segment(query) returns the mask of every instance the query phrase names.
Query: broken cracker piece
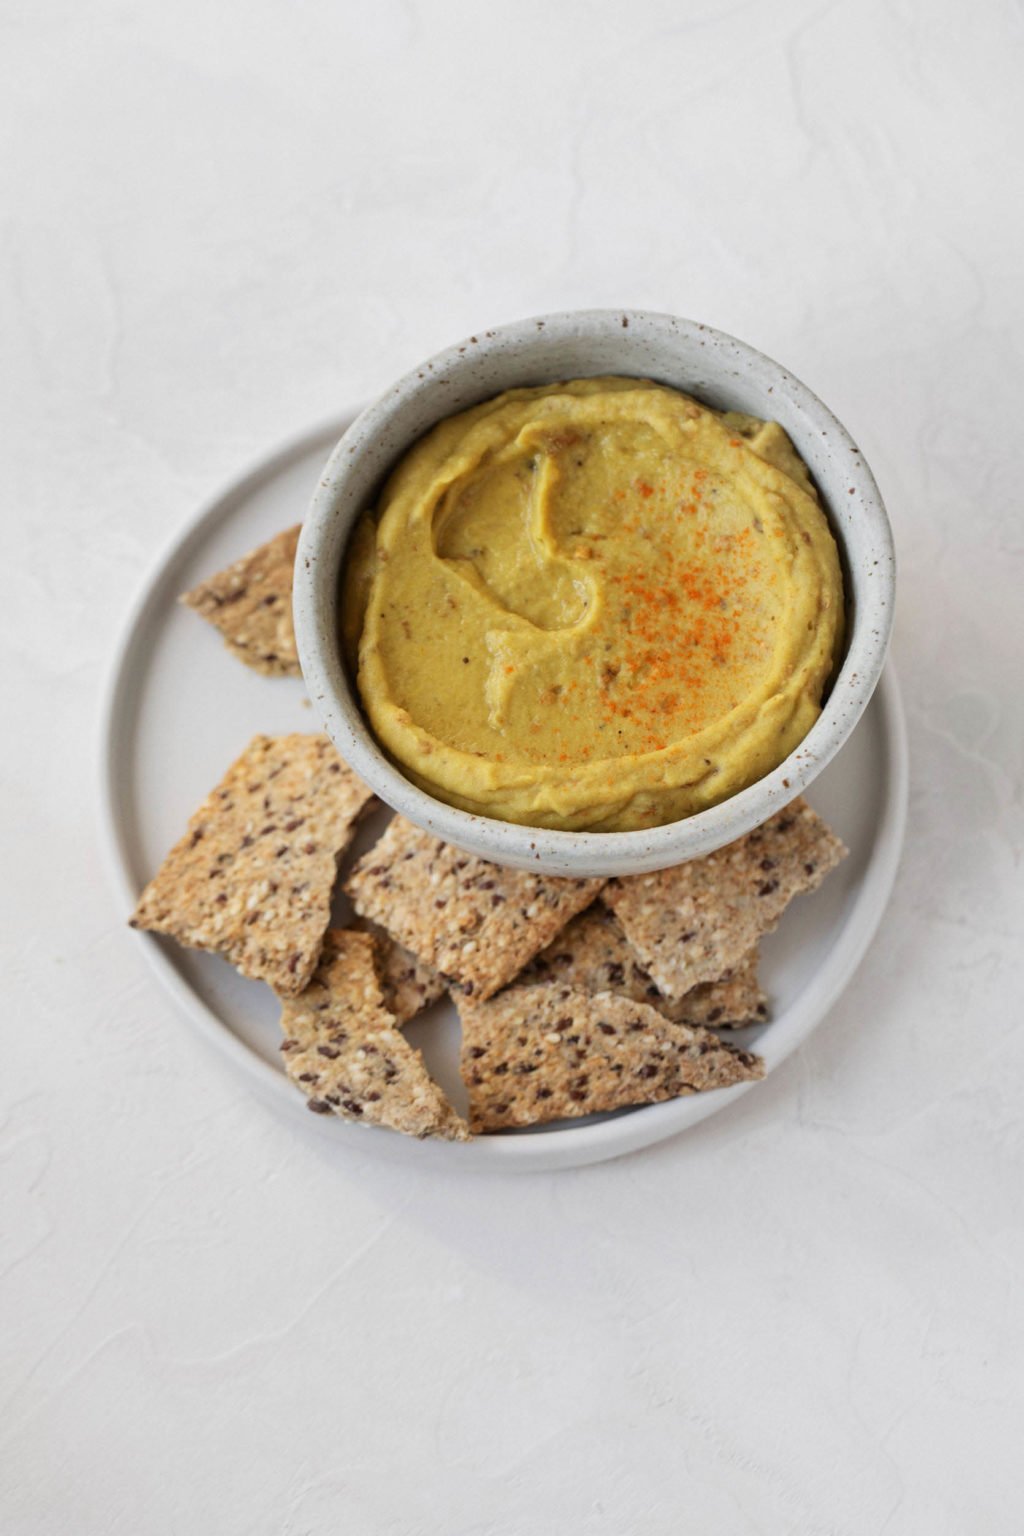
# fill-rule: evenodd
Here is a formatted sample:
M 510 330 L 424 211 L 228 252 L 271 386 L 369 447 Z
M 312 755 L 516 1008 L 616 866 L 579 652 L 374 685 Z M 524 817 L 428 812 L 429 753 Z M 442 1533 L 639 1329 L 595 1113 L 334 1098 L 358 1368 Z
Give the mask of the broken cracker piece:
M 667 870 L 613 880 L 603 892 L 603 901 L 614 911 L 629 942 L 661 992 L 672 998 L 681 998 L 696 985 L 709 981 L 737 964 L 762 935 L 774 929 L 793 896 L 814 889 L 846 854 L 845 847 L 803 799 L 798 799 L 749 834 L 714 853 Z
M 367 918 L 356 917 L 352 926 L 371 934 L 376 942 L 376 964 L 385 1006 L 394 1017 L 397 1025 L 402 1027 L 445 994 L 444 983 L 434 970 L 410 951 L 397 943 L 380 925 Z
M 758 976 L 759 955 L 756 945 L 729 971 L 717 979 L 697 985 L 676 1001 L 660 995 L 656 1007 L 673 1021 L 718 1029 L 742 1029 L 768 1020 L 768 1001 Z
M 708 1030 L 672 1023 L 651 1007 L 611 993 L 593 993 L 551 984 L 511 987 L 489 1001 L 457 999 L 463 1027 L 462 1072 L 469 1094 L 469 1121 L 471 1131 L 492 1131 L 661 1101 L 762 1077 L 765 1069 L 760 1058 L 726 1044 Z
M 218 628 L 228 649 L 244 663 L 262 674 L 273 676 L 300 676 L 292 614 L 293 568 L 301 526 L 296 524 L 182 595 L 180 601 Z
M 348 930 L 329 930 L 325 936 L 320 959 L 311 981 L 299 996 L 283 1000 L 281 1023 L 285 1038 L 281 1046 L 287 1074 L 307 1096 L 309 1109 L 365 1124 L 380 1125 L 421 1139 L 432 1136 L 450 1140 L 468 1140 L 468 1128 L 428 1073 L 420 1053 L 410 1046 L 385 1007 L 375 965 L 375 941 L 370 934 Z
M 374 796 L 339 757 L 326 735 L 293 734 L 276 737 L 257 735 L 189 821 L 188 828 L 141 895 L 130 925 L 171 936 L 181 944 L 223 954 L 243 975 L 265 981 L 284 996 L 301 992 L 312 974 L 328 922 L 338 860 L 352 838 L 357 819 Z
M 767 1001 L 758 981 L 758 958 L 756 946 L 725 976 L 696 986 L 679 999 L 671 1000 L 662 994 L 628 942 L 613 912 L 599 901 L 573 919 L 521 974 L 520 983 L 553 982 L 592 993 L 608 991 L 652 1006 L 673 1022 L 720 1028 L 740 1028 L 767 1019 Z
M 605 884 L 604 879 L 572 880 L 521 872 L 499 866 L 456 849 L 396 816 L 379 842 L 359 862 L 345 885 L 358 913 L 381 924 L 395 940 L 437 971 L 442 980 L 468 994 L 486 998 L 514 978 L 526 963 L 577 913 L 590 903 Z

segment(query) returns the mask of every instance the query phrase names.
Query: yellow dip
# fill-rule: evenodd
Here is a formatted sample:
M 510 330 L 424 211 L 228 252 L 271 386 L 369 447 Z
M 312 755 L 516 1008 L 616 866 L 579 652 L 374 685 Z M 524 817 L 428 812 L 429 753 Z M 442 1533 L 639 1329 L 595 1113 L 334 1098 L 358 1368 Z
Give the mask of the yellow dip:
M 842 582 L 836 546 L 807 472 L 779 425 L 712 411 L 672 389 L 632 378 L 599 378 L 509 392 L 440 423 L 405 456 L 383 488 L 375 523 L 364 522 L 350 546 L 343 606 L 343 640 L 371 726 L 385 749 L 415 783 L 449 804 L 500 819 L 551 828 L 628 831 L 686 817 L 739 791 L 781 763 L 814 723 L 843 638 Z

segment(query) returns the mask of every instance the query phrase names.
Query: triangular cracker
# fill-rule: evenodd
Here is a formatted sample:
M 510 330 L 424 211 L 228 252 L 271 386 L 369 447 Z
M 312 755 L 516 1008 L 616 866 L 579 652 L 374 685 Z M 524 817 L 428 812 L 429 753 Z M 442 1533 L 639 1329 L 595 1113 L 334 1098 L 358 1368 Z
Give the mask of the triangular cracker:
M 358 817 L 374 796 L 341 760 L 326 735 L 294 734 L 275 737 L 257 735 L 192 817 L 187 831 L 142 893 L 131 925 L 165 934 L 182 944 L 223 954 L 243 975 L 265 981 L 284 996 L 301 992 L 313 972 L 327 925 L 339 858 L 351 840 Z
M 434 1136 L 450 1140 L 468 1140 L 468 1128 L 428 1074 L 420 1053 L 410 1046 L 385 1007 L 375 967 L 373 938 L 369 934 L 346 930 L 328 930 L 314 978 L 299 996 L 283 1001 L 281 1024 L 286 1038 L 281 1044 L 287 1074 L 307 1095 L 309 1109 L 365 1124 L 381 1125 L 418 1138 Z
M 607 991 L 650 1005 L 674 1022 L 720 1028 L 740 1028 L 767 1019 L 767 1001 L 758 981 L 758 958 L 756 946 L 731 971 L 721 978 L 697 986 L 675 1001 L 663 996 L 629 944 L 613 913 L 600 901 L 575 917 L 520 975 L 520 983 L 552 982 L 593 993 Z
M 458 999 L 463 1028 L 462 1072 L 469 1094 L 469 1122 L 473 1132 L 498 1130 L 654 1102 L 763 1077 L 763 1062 L 726 1044 L 709 1031 L 672 1023 L 651 1007 L 610 993 L 592 994 L 558 985 L 514 986 L 486 1002 Z
M 816 888 L 847 852 L 841 842 L 803 800 L 799 798 L 753 832 L 710 855 L 654 874 L 630 876 L 609 883 L 602 898 L 614 911 L 630 943 L 661 992 L 679 999 L 697 984 L 713 979 L 740 962 L 762 935 L 774 929 L 793 896 Z
M 606 883 L 603 879 L 569 880 L 506 869 L 456 849 L 396 816 L 379 842 L 360 860 L 345 886 L 359 914 L 377 921 L 401 944 L 433 968 L 447 984 L 485 999 L 511 980 L 572 916 L 589 904 Z
M 370 919 L 356 917 L 353 927 L 370 933 L 376 941 L 376 965 L 385 1005 L 400 1028 L 445 994 L 444 983 L 434 970 L 410 951 L 397 943 L 386 931 Z
M 294 525 L 181 596 L 180 601 L 201 615 L 220 631 L 229 650 L 242 662 L 264 675 L 300 676 L 292 615 L 293 568 L 301 525 Z

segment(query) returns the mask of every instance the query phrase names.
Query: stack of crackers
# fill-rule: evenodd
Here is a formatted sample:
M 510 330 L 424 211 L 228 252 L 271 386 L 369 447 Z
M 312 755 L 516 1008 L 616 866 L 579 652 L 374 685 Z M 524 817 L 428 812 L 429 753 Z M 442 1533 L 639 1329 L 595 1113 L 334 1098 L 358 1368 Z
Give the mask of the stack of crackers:
M 314 1112 L 411 1134 L 452 1140 L 662 1101 L 760 1078 L 764 1063 L 718 1034 L 766 1020 L 768 1008 L 758 980 L 757 946 L 797 893 L 814 890 L 846 850 L 802 799 L 739 841 L 705 858 L 647 876 L 576 880 L 510 870 L 460 851 L 397 816 L 342 882 L 357 916 L 348 928 L 329 926 L 339 867 L 374 797 L 321 735 L 255 737 L 208 796 L 140 899 L 131 924 L 222 955 L 243 975 L 268 984 L 280 1000 L 283 1064 Z M 234 652 L 262 670 L 288 671 L 292 543 L 284 535 L 186 596 L 185 601 L 214 620 Z M 404 1026 L 447 992 L 458 1008 L 462 1029 L 461 1070 L 469 1102 L 466 1120 L 447 1099 L 404 1034 Z

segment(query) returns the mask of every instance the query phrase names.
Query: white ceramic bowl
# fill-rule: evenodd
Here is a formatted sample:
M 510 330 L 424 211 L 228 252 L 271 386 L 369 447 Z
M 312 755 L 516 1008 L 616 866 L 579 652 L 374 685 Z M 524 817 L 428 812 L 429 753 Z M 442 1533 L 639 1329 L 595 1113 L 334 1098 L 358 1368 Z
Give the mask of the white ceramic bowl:
M 330 455 L 303 529 L 296 562 L 293 601 L 299 657 L 314 709 L 341 754 L 388 805 L 422 827 L 469 852 L 512 866 L 568 876 L 629 874 L 663 868 L 712 851 L 752 829 L 807 786 L 847 740 L 879 680 L 891 632 L 896 564 L 890 527 L 874 477 L 848 433 L 824 404 L 780 365 L 732 337 L 697 323 L 655 312 L 595 310 L 561 313 L 525 320 L 467 338 L 405 375 L 357 418 Z M 339 576 L 349 535 L 359 514 L 369 507 L 384 476 L 412 444 L 441 419 L 516 386 L 541 384 L 601 373 L 651 378 L 689 393 L 712 406 L 779 421 L 816 480 L 840 549 L 846 590 L 848 635 L 845 660 L 819 718 L 798 748 L 773 772 L 717 806 L 664 826 L 634 832 L 580 833 L 531 828 L 454 809 L 414 786 L 380 749 L 368 727 L 341 658 L 338 637 Z

